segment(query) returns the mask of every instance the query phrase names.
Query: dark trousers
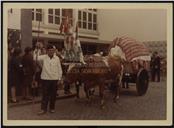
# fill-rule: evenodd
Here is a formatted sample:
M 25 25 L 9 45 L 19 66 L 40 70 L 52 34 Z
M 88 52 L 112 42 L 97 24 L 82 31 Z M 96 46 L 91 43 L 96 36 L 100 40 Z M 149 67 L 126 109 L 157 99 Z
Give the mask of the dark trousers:
M 70 91 L 70 86 L 68 82 L 66 81 L 64 81 L 64 92 L 66 92 Z
M 57 90 L 57 80 L 43 80 L 42 83 L 42 95 L 41 108 L 42 110 L 47 111 L 47 108 L 49 102 L 49 109 L 55 109 L 56 96 Z
M 160 82 L 160 69 L 155 69 L 153 70 L 152 71 L 152 81 L 155 81 L 156 75 L 157 77 L 157 81 Z

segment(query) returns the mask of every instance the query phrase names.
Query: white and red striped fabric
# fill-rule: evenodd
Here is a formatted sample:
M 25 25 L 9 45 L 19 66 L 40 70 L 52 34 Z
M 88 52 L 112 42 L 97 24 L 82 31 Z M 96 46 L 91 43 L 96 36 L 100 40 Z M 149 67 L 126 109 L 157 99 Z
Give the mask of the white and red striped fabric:
M 127 61 L 131 61 L 135 58 L 143 56 L 145 57 L 150 56 L 150 52 L 149 51 L 145 46 L 143 43 L 136 41 L 136 40 L 129 37 L 125 37 L 126 36 L 122 37 L 118 37 L 113 40 L 113 44 L 112 44 L 113 46 L 118 45 L 120 48 L 121 46 L 121 48 L 125 54 L 126 59 Z

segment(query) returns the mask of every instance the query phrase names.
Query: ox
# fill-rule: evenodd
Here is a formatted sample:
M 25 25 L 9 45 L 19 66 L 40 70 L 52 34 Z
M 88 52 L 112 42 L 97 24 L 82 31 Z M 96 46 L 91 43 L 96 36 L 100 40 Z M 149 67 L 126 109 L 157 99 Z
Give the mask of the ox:
M 98 56 L 87 56 L 89 57 L 85 57 L 85 60 L 86 64 L 75 64 L 69 65 L 69 67 L 67 71 L 66 70 L 66 75 L 65 79 L 69 82 L 69 84 L 73 83 L 77 83 L 79 81 L 83 83 L 84 83 L 84 90 L 87 98 L 90 99 L 90 97 L 89 93 L 90 89 L 95 87 L 96 86 L 100 87 L 99 88 L 99 92 L 101 107 L 104 108 L 104 97 L 105 81 L 109 81 L 107 80 L 114 82 L 116 89 L 114 95 L 114 101 L 116 101 L 119 97 L 119 93 L 122 76 L 123 68 L 121 62 L 122 64 L 121 58 L 117 56 L 108 56 L 104 57 Z M 76 84 L 77 96 L 79 99 L 79 84 Z

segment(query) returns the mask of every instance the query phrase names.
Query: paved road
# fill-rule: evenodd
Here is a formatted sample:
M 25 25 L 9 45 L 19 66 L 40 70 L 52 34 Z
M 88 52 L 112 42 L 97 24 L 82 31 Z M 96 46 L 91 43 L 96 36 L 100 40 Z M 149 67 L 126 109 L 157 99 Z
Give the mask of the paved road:
M 104 110 L 101 110 L 99 104 L 99 98 L 97 94 L 93 97 L 92 102 L 91 104 L 88 104 L 85 98 L 83 92 L 81 95 L 82 99 L 76 100 L 76 98 L 71 98 L 67 99 L 57 100 L 56 105 L 56 112 L 53 114 L 49 113 L 49 112 L 44 115 L 40 116 L 37 115 L 37 113 L 40 109 L 40 104 L 28 105 L 8 108 L 8 119 L 13 120 L 80 120 L 78 119 L 85 120 L 162 120 L 166 119 L 166 83 L 167 82 L 163 81 L 159 83 L 152 82 L 150 83 L 149 88 L 145 96 L 138 96 L 136 95 L 135 86 L 130 86 L 130 88 L 128 89 L 122 89 L 120 99 L 118 103 L 113 103 L 112 99 L 112 95 L 109 91 L 105 91 L 106 107 Z

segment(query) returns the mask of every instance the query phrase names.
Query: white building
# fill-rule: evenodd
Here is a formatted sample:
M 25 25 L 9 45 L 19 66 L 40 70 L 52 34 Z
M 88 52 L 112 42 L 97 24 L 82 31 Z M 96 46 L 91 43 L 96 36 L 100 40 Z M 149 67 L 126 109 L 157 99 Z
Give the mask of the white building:
M 165 10 L 156 9 L 147 10 L 143 9 L 139 10 L 135 9 L 118 9 L 120 10 L 112 9 L 82 9 L 84 10 L 76 9 L 52 9 L 54 8 L 46 9 L 36 9 L 32 9 L 32 27 L 33 45 L 38 39 L 45 44 L 50 43 L 54 44 L 59 48 L 63 47 L 63 43 L 64 35 L 59 33 L 59 28 L 61 23 L 64 18 L 65 20 L 67 13 L 75 27 L 77 20 L 79 24 L 79 35 L 82 47 L 84 53 L 93 53 L 97 52 L 101 50 L 106 50 L 108 46 L 113 39 L 118 36 L 126 36 L 131 37 L 139 41 L 144 42 L 148 46 L 150 46 L 150 51 L 159 51 L 159 53 L 163 52 L 162 55 L 166 56 L 166 40 L 167 35 L 166 24 L 167 23 L 166 18 L 167 14 Z M 15 25 L 19 26 L 19 22 L 14 22 L 18 19 L 16 17 L 13 21 L 8 23 L 8 28 L 17 29 L 21 27 L 14 27 Z M 9 9 L 10 16 L 9 14 L 9 20 L 12 15 L 16 15 L 20 16 L 20 10 L 13 10 L 11 13 Z M 157 44 L 165 44 L 163 45 L 159 45 L 160 49 L 165 49 L 161 51 L 157 48 L 152 49 L 151 45 L 157 46 L 153 42 L 157 42 Z
M 38 37 L 38 29 L 39 31 L 39 39 L 46 44 L 47 43 L 52 43 L 57 46 L 59 47 L 63 47 L 63 41 L 64 37 L 62 33 L 61 35 L 59 32 L 60 25 L 62 21 L 66 18 L 66 15 L 69 15 L 71 21 L 73 26 L 75 27 L 77 22 L 78 22 L 79 30 L 79 34 L 80 40 L 82 44 L 82 48 L 84 53 L 94 53 L 104 46 L 106 47 L 108 43 L 109 42 L 105 41 L 99 40 L 99 34 L 98 23 L 99 23 L 97 19 L 98 17 L 98 10 L 96 9 L 87 9 L 83 10 L 73 9 L 33 9 L 32 11 L 32 15 L 33 35 L 33 41 L 36 42 Z M 39 26 L 39 22 L 40 20 L 40 24 Z M 97 46 L 100 45 L 100 47 Z

